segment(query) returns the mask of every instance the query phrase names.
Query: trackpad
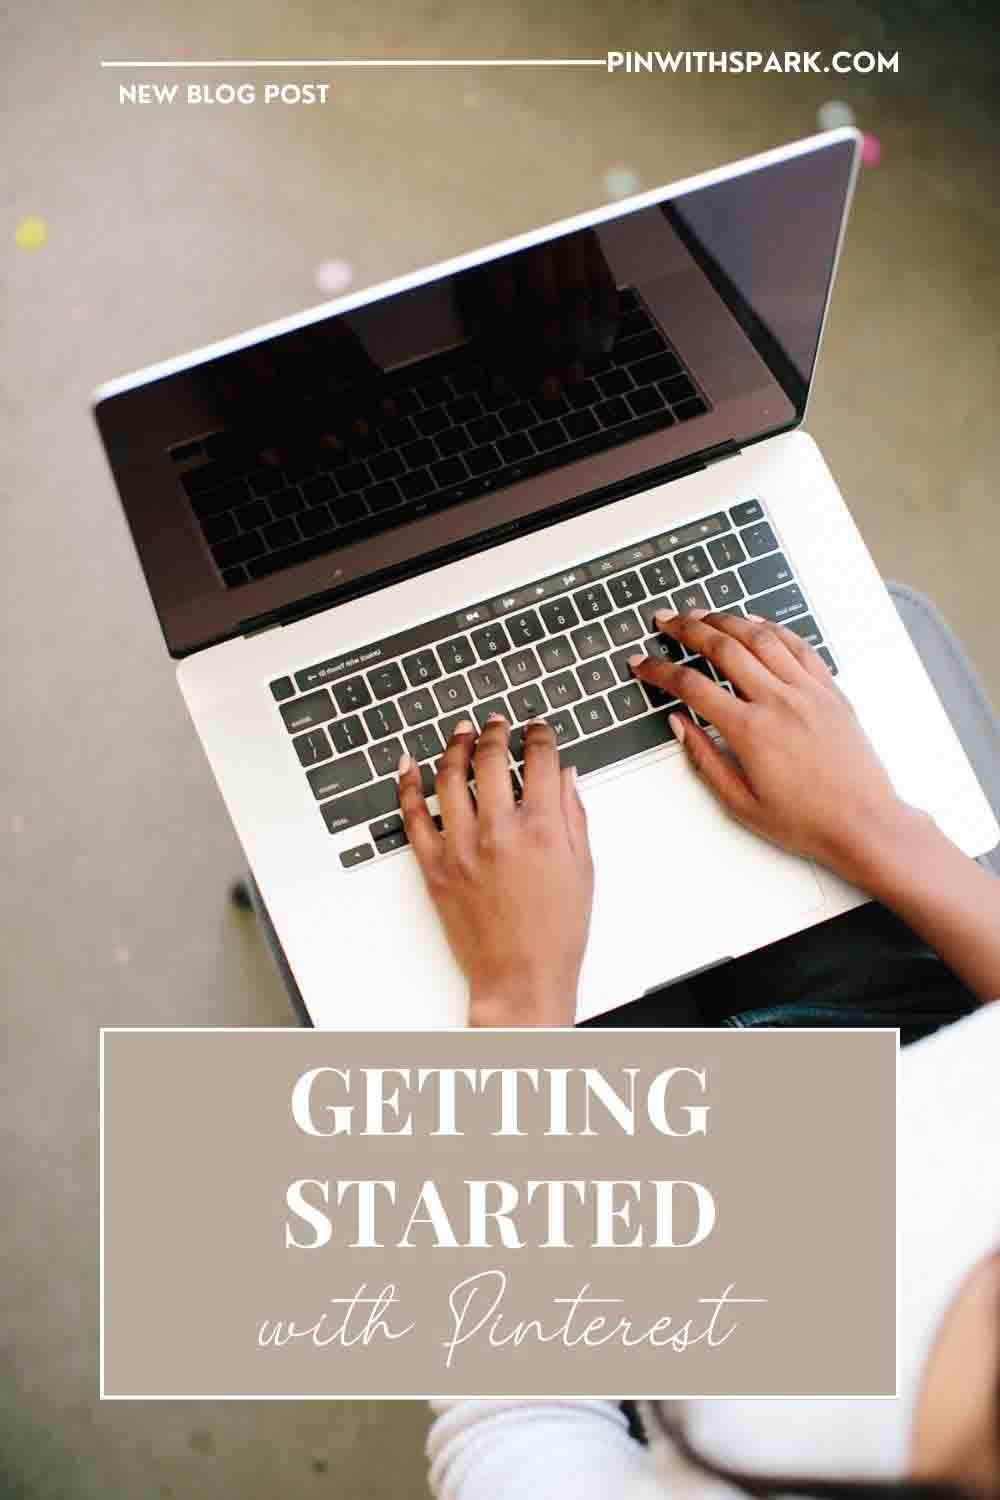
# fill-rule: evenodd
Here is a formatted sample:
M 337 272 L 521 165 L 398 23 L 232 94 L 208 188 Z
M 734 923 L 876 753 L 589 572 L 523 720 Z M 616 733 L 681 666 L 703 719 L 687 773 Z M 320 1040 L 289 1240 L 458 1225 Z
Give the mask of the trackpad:
M 682 755 L 675 751 L 656 762 L 583 788 L 596 869 L 594 918 L 581 987 L 580 1018 L 606 1010 L 701 967 L 776 939 L 795 927 L 798 919 L 824 908 L 824 895 L 810 863 L 780 851 L 730 820 L 691 771 Z

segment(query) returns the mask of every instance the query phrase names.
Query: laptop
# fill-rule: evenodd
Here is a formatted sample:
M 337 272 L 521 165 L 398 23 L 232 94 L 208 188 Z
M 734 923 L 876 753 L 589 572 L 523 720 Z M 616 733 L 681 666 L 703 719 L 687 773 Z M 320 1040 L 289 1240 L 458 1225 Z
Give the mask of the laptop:
M 596 862 L 595 909 L 578 1004 L 581 1020 L 853 908 L 866 897 L 810 862 L 789 856 L 733 825 L 689 771 L 660 702 L 629 675 L 629 654 L 679 650 L 653 629 L 657 609 L 730 608 L 782 622 L 817 647 L 857 711 L 903 798 L 926 809 L 969 855 L 983 854 L 1000 836 L 991 812 L 822 455 L 802 427 L 858 159 L 857 132 L 840 129 L 523 234 L 113 381 L 95 393 L 96 419 L 184 698 L 313 1023 L 321 1027 L 430 1027 L 463 1024 L 467 999 L 398 818 L 396 767 L 404 747 L 420 762 L 433 813 L 434 762 L 457 719 L 500 711 L 512 722 L 511 781 L 520 792 L 521 725 L 541 713 L 555 726 L 563 762 L 577 764 Z

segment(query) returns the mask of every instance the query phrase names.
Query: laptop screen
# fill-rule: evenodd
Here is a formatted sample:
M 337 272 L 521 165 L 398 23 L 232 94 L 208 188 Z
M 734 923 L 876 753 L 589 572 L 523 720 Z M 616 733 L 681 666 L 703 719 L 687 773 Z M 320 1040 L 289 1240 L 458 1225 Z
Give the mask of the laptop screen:
M 853 172 L 856 136 L 837 132 L 703 178 L 683 191 L 666 188 L 343 302 L 107 387 L 97 406 L 98 421 L 169 647 L 177 655 L 316 604 L 328 604 L 691 469 L 699 463 L 787 429 L 803 419 Z

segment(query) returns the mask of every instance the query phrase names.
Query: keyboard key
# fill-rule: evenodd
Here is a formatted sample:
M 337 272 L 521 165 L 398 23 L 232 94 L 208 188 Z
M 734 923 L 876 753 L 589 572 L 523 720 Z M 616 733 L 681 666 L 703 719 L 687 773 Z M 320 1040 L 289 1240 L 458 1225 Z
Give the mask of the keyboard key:
M 504 690 L 507 685 L 507 680 L 498 663 L 487 663 L 470 669 L 469 674 L 469 681 L 477 698 L 482 699 Z
M 660 409 L 664 406 L 664 397 L 653 384 L 628 393 L 627 400 L 629 405 L 638 417 Z
M 472 641 L 481 660 L 485 660 L 505 654 L 511 650 L 510 641 L 502 625 L 498 624 L 486 626 L 480 630 L 473 632 Z
M 447 642 L 437 647 L 437 654 L 446 673 L 455 672 L 472 665 L 475 660 L 475 656 L 469 641 L 463 637 Z
M 562 445 L 566 442 L 566 435 L 559 421 L 552 420 L 530 429 L 528 435 L 539 452 L 544 452 Z
M 360 495 L 352 494 L 330 502 L 329 511 L 339 526 L 347 526 L 365 517 L 367 513 L 364 503 Z
M 572 385 L 567 393 L 570 405 L 578 409 L 593 406 L 601 399 L 601 394 L 593 380 L 585 380 Z
M 754 595 L 791 581 L 793 576 L 792 570 L 781 552 L 776 552 L 758 561 L 748 563 L 739 569 L 740 577 L 748 595 Z
M 270 682 L 270 688 L 273 696 L 276 702 L 280 702 L 294 695 L 295 691 L 294 685 L 289 677 L 283 677 Z
M 665 559 L 661 560 L 642 569 L 642 577 L 651 594 L 657 595 L 668 593 L 673 589 L 679 586 L 679 580 L 671 562 Z
M 588 734 L 596 733 L 609 727 L 613 721 L 611 712 L 605 702 L 601 698 L 581 705 L 574 710 L 575 715 L 583 733 Z
M 659 382 L 659 389 L 669 402 L 675 407 L 693 397 L 697 396 L 696 388 L 687 376 L 682 373 Z
M 608 701 L 617 719 L 622 722 L 645 713 L 647 709 L 647 703 L 642 689 L 638 682 L 634 681 L 617 689 L 609 695 Z
M 253 493 L 258 496 L 265 496 L 284 488 L 284 477 L 281 471 L 274 469 L 263 469 L 249 476 L 250 487 Z
M 353 868 L 374 858 L 374 852 L 370 844 L 363 844 L 340 853 L 340 862 L 344 868 Z
M 503 466 L 502 461 L 495 446 L 491 444 L 469 450 L 464 456 L 465 461 L 471 473 L 475 476 L 481 476 Z
M 740 534 L 743 543 L 749 556 L 754 558 L 771 551 L 777 547 L 777 540 L 771 527 L 767 522 L 762 522 L 744 529 Z
M 398 479 L 398 485 L 401 492 L 407 500 L 416 500 L 432 492 L 436 488 L 434 478 L 426 468 L 418 468 Z
M 370 462 L 371 472 L 376 481 L 381 481 L 393 479 L 405 471 L 405 463 L 399 453 L 390 449 L 390 450 L 376 456 Z
M 548 706 L 538 685 L 533 684 L 526 687 L 516 689 L 509 694 L 509 703 L 514 720 L 521 723 L 546 713 Z
M 369 833 L 372 839 L 377 842 L 380 838 L 386 838 L 403 831 L 404 826 L 402 817 L 397 814 L 373 821 L 369 828 Z
M 368 487 L 364 491 L 364 498 L 370 511 L 374 514 L 380 513 L 393 508 L 401 504 L 402 498 L 396 484 L 390 480 Z
M 567 597 L 543 604 L 540 608 L 540 614 L 549 632 L 553 634 L 566 630 L 579 622 L 579 616 L 571 600 Z
M 266 545 L 258 532 L 250 532 L 217 544 L 212 549 L 213 556 L 220 569 L 228 567 L 251 560 L 267 550 Z
M 643 633 L 644 629 L 643 624 L 635 610 L 627 610 L 613 616 L 605 622 L 605 627 L 612 643 L 617 646 L 624 645 L 639 638 Z
M 617 397 L 625 394 L 633 389 L 633 383 L 630 377 L 624 369 L 617 368 L 596 377 L 596 382 L 604 397 Z
M 615 685 L 615 676 L 614 671 L 607 659 L 596 659 L 577 668 L 577 676 L 585 693 L 589 695 L 606 690 Z
M 367 742 L 368 737 L 358 716 L 354 715 L 333 724 L 328 731 L 337 751 L 343 754 L 350 751 L 357 750 Z
M 528 437 L 522 433 L 515 433 L 498 441 L 497 447 L 506 463 L 515 464 L 532 455 L 534 451 L 533 445 Z
M 574 631 L 571 637 L 573 643 L 580 658 L 584 660 L 597 655 L 605 654 L 610 648 L 610 643 L 603 627 L 599 623 L 588 626 L 584 626 Z
M 724 609 L 743 597 L 744 591 L 734 572 L 726 572 L 713 577 L 707 580 L 706 587 L 714 605 L 718 609 Z
M 405 689 L 406 684 L 399 666 L 395 663 L 390 663 L 370 671 L 367 675 L 372 691 L 377 699 L 382 699 L 396 695 Z
M 730 511 L 730 516 L 734 525 L 739 526 L 744 526 L 763 518 L 763 510 L 759 501 L 754 499 L 732 507 Z
M 664 352 L 630 366 L 630 374 L 637 385 L 647 385 L 657 380 L 670 378 L 681 372 L 680 363 L 672 353 Z
M 520 686 L 542 675 L 537 656 L 529 647 L 521 651 L 511 654 L 503 659 L 502 665 L 512 686 Z
M 343 466 L 339 469 L 337 483 L 342 492 L 359 491 L 372 484 L 372 476 L 366 463 L 355 461 Z
M 451 714 L 439 720 L 437 727 L 443 739 L 446 743 L 450 740 L 458 724 L 463 721 L 467 721 L 471 718 L 470 713 L 466 710 L 462 712 Z
M 468 475 L 466 467 L 460 458 L 456 456 L 442 459 L 431 464 L 431 471 L 438 485 L 442 488 L 462 483 L 467 479 Z
M 431 437 L 451 425 L 446 411 L 443 407 L 437 406 L 415 414 L 414 421 L 419 431 L 426 437 Z
M 411 685 L 415 687 L 429 681 L 435 680 L 441 676 L 441 670 L 435 655 L 431 650 L 424 650 L 403 658 L 402 666 Z
M 490 414 L 467 423 L 467 429 L 471 438 L 476 445 L 491 443 L 504 435 L 504 428 L 498 418 L 494 415 Z
M 690 523 L 663 534 L 655 540 L 663 552 L 672 552 L 680 548 L 687 547 L 729 530 L 729 524 L 725 514 L 720 512 L 695 522 Z
M 545 671 L 552 672 L 560 670 L 574 663 L 577 658 L 568 637 L 563 636 L 546 642 L 539 646 L 538 653 Z
M 372 696 L 366 683 L 359 675 L 340 683 L 333 685 L 332 691 L 341 712 L 346 713 L 367 707 L 372 701 Z
M 581 439 L 591 435 L 599 430 L 599 425 L 593 414 L 588 410 L 582 410 L 569 413 L 563 420 L 564 428 L 571 439 Z
M 445 747 L 433 723 L 417 729 L 407 731 L 403 737 L 407 750 L 416 761 L 421 762 L 440 755 Z
M 637 573 L 633 572 L 628 572 L 610 581 L 608 585 L 609 592 L 616 606 L 623 608 L 638 601 L 644 597 L 645 591 Z
M 400 758 L 403 752 L 402 742 L 397 738 L 393 738 L 371 747 L 368 753 L 377 776 L 381 777 L 393 775 L 397 772 Z
M 633 364 L 640 360 L 658 354 L 666 349 L 664 338 L 653 328 L 636 336 L 620 339 L 615 348 L 615 358 L 621 363 Z
M 436 716 L 437 712 L 436 704 L 430 690 L 425 688 L 399 698 L 399 706 L 408 725 L 416 726 Z
M 686 583 L 694 582 L 712 572 L 712 566 L 703 547 L 701 546 L 678 552 L 674 555 L 672 561 L 682 581 Z
M 634 673 L 628 663 L 631 656 L 638 654 L 647 655 L 644 645 L 633 643 L 627 647 L 613 653 L 608 659 L 617 681 L 623 683 L 635 681 Z
M 571 713 L 567 711 L 551 714 L 547 717 L 547 721 L 552 727 L 556 735 L 557 743 L 560 747 L 577 739 L 579 734 L 576 723 Z
M 500 715 L 509 721 L 511 720 L 511 714 L 505 699 L 501 697 L 496 697 L 476 705 L 474 713 L 481 730 L 485 725 L 487 720 L 491 714 L 495 713 Z
M 572 673 L 568 671 L 545 679 L 542 685 L 551 708 L 558 709 L 577 701 L 581 698 L 581 688 Z
M 838 672 L 838 668 L 830 651 L 825 645 L 818 648 L 818 653 L 834 677 Z
M 307 778 L 317 800 L 334 797 L 372 780 L 372 772 L 366 756 L 362 751 L 334 760 L 323 766 L 307 772 Z
M 686 613 L 695 609 L 710 609 L 710 603 L 704 591 L 699 584 L 693 584 L 686 588 L 674 593 L 671 597 L 673 609 L 679 613 Z
M 509 433 L 519 433 L 535 425 L 537 421 L 537 416 L 532 406 L 526 401 L 504 408 L 501 420 Z
M 317 728 L 297 737 L 292 741 L 302 767 L 313 766 L 331 757 L 333 751 L 325 729 Z
M 419 765 L 422 790 L 425 798 L 433 796 L 436 789 L 436 772 L 434 764 L 428 760 Z M 439 820 L 435 819 L 439 830 L 441 826 Z
M 573 601 L 579 613 L 581 620 L 585 621 L 597 618 L 611 611 L 612 603 L 606 588 L 601 584 L 596 584 L 574 594 Z
M 201 529 L 206 541 L 211 544 L 218 543 L 233 537 L 236 533 L 236 525 L 233 515 L 227 511 L 204 519 L 201 523 Z
M 407 846 L 409 842 L 406 832 L 401 829 L 376 841 L 376 850 L 379 855 L 383 855 Z
M 637 717 L 603 734 L 580 741 L 559 756 L 563 765 L 575 764 L 581 776 L 622 761 L 632 756 L 672 742 L 676 737 L 665 714 L 648 714 L 643 717 Z
M 483 408 L 475 394 L 470 393 L 459 397 L 448 404 L 447 409 L 452 423 L 456 425 L 467 422 L 482 415 Z
M 722 569 L 729 568 L 746 560 L 746 554 L 736 534 L 730 533 L 723 537 L 708 543 L 708 550 L 717 568 Z
M 330 475 L 321 475 L 307 481 L 302 488 L 303 494 L 309 506 L 317 505 L 332 498 L 336 492 L 336 487 Z
M 359 788 L 348 795 L 322 804 L 320 810 L 330 833 L 334 834 L 348 828 L 398 810 L 399 804 L 397 783 L 392 779 L 384 779 Z
M 525 646 L 541 638 L 544 634 L 543 628 L 538 616 L 534 610 L 530 610 L 512 616 L 504 621 L 511 640 L 514 646 Z
M 693 398 L 674 404 L 673 409 L 677 421 L 685 421 L 706 413 L 708 408 L 704 400 L 699 395 Z
M 322 535 L 332 530 L 334 526 L 334 522 L 330 509 L 327 505 L 321 505 L 300 515 L 298 519 L 299 528 L 304 537 L 310 538 Z
M 441 712 L 452 712 L 463 707 L 471 702 L 472 694 L 468 683 L 463 676 L 457 676 L 448 679 L 436 685 L 434 690 Z
M 791 585 L 774 592 L 755 597 L 750 604 L 751 612 L 775 623 L 781 623 L 805 611 L 806 607 L 805 601 L 797 585 Z
M 282 704 L 279 709 L 287 730 L 292 733 L 312 728 L 336 717 L 336 709 L 327 690 L 322 689 L 299 698 L 293 702 Z
M 662 610 L 670 610 L 674 608 L 670 599 L 665 597 L 652 598 L 642 603 L 638 608 L 639 616 L 647 632 L 656 632 L 655 615 Z
M 375 706 L 365 711 L 364 719 L 372 739 L 381 739 L 399 732 L 402 727 L 402 722 L 395 706 L 390 703 Z
M 422 468 L 437 458 L 437 451 L 433 443 L 427 439 L 421 438 L 400 448 L 400 454 L 410 469 Z M 450 441 L 455 435 L 452 431 L 439 436 L 438 447 L 442 453 L 459 451 L 452 446 L 445 447 L 446 440 Z M 468 447 L 468 440 L 463 436 L 463 445 Z
M 792 630 L 811 645 L 817 648 L 822 642 L 822 635 L 814 619 L 810 614 L 789 622 L 788 628 Z

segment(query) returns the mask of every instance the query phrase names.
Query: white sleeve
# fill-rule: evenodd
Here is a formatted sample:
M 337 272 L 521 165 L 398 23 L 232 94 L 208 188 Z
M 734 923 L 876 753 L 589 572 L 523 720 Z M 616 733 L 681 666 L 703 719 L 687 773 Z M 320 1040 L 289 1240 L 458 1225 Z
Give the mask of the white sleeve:
M 614 1402 L 598 1400 L 525 1400 L 433 1401 L 436 1417 L 428 1437 L 429 1485 L 435 1500 L 582 1500 L 664 1500 L 664 1483 L 655 1477 L 647 1450 L 630 1436 L 625 1416 Z

